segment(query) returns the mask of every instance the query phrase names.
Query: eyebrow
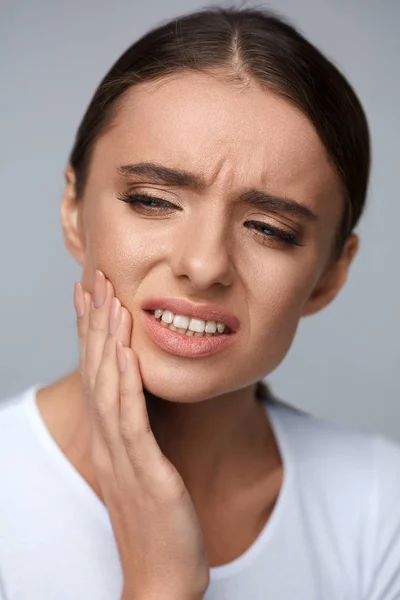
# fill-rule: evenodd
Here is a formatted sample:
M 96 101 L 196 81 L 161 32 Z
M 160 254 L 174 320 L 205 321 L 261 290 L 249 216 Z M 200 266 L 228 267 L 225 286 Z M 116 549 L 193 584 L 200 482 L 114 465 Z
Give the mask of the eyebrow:
M 196 190 L 203 190 L 207 187 L 205 180 L 201 176 L 178 169 L 173 169 L 157 163 L 151 162 L 140 163 L 123 165 L 118 168 L 119 173 L 125 177 L 136 176 L 145 179 L 154 183 L 176 187 L 186 187 Z M 318 221 L 318 216 L 311 209 L 290 198 L 277 196 L 253 189 L 249 189 L 244 192 L 241 197 L 247 203 L 255 207 L 268 212 L 279 213 L 284 213 L 298 218 L 303 221 Z

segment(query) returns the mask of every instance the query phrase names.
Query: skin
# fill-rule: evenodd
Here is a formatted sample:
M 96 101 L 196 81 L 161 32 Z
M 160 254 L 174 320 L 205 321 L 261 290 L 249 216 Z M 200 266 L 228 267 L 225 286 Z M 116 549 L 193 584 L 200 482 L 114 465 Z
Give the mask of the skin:
M 108 510 L 122 570 L 122 600 L 170 600 L 199 600 L 203 598 L 210 581 L 208 558 L 198 517 L 191 498 L 181 477 L 176 469 L 161 452 L 150 426 L 145 397 L 137 357 L 129 345 L 132 333 L 132 320 L 126 308 L 122 307 L 109 280 L 97 269 L 92 297 L 77 281 L 74 290 L 74 304 L 77 314 L 77 325 L 79 341 L 79 368 L 85 394 L 87 412 L 91 423 L 91 458 L 100 489 Z
M 82 266 L 82 287 L 92 293 L 95 269 L 101 269 L 135 323 L 129 344 L 137 356 L 144 387 L 156 397 L 150 402 L 152 430 L 161 450 L 179 472 L 191 496 L 202 527 L 211 567 L 236 558 L 254 541 L 272 511 L 282 483 L 283 471 L 278 449 L 264 409 L 254 399 L 255 381 L 267 376 L 282 362 L 292 344 L 300 318 L 319 312 L 335 298 L 345 282 L 360 241 L 354 233 L 348 237 L 339 261 L 330 262 L 334 237 L 343 209 L 340 184 L 326 151 L 311 122 L 287 100 L 251 81 L 239 87 L 222 76 L 187 72 L 161 81 L 137 85 L 127 92 L 110 125 L 95 144 L 83 197 L 76 198 L 74 172 L 68 165 L 61 212 L 65 244 L 72 257 Z M 140 323 L 141 301 L 157 294 L 182 297 L 194 302 L 215 302 L 224 304 L 241 320 L 236 343 L 220 354 L 196 359 L 173 356 L 152 345 Z M 78 370 L 38 392 L 39 411 L 62 450 L 101 499 L 102 495 L 89 453 L 89 424 Z M 195 173 L 205 178 L 206 186 L 200 190 L 167 186 L 136 177 L 125 179 L 118 171 L 119 166 L 148 160 Z M 249 188 L 293 199 L 317 213 L 317 222 L 302 223 L 297 217 L 265 212 L 245 204 L 240 195 Z M 125 192 L 147 192 L 184 209 L 161 214 L 146 214 L 118 199 Z M 251 219 L 301 235 L 302 248 L 262 238 L 243 224 Z

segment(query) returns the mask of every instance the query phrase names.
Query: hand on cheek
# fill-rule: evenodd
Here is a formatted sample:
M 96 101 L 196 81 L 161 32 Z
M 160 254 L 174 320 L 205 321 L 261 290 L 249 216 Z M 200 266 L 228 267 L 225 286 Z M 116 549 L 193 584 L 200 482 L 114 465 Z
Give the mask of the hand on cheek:
M 78 282 L 75 286 L 74 299 L 80 345 L 80 359 L 79 366 L 91 428 L 91 455 L 94 468 L 112 523 L 124 575 L 124 590 L 127 594 L 159 597 L 169 589 L 173 598 L 201 597 L 208 585 L 209 569 L 200 524 L 189 494 L 179 473 L 160 450 L 150 426 L 137 357 L 130 345 L 133 326 L 132 317 L 115 296 L 113 286 L 100 271 L 96 271 L 92 297 Z

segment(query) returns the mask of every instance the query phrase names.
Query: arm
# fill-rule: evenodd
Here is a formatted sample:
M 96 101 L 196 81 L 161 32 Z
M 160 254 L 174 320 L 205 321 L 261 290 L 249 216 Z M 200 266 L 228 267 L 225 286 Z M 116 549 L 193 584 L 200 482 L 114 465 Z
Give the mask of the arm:
M 130 345 L 134 334 L 133 318 L 116 297 L 111 282 L 98 270 L 94 277 L 93 298 L 77 282 L 74 297 L 80 346 L 80 371 L 91 428 L 90 446 L 92 463 L 110 518 L 122 568 L 124 600 L 170 600 L 196 600 L 203 597 L 209 583 L 209 566 L 201 526 L 189 493 L 178 471 L 162 452 L 150 427 L 138 358 Z
M 203 594 L 199 595 L 190 594 L 177 596 L 172 594 L 167 593 L 161 596 L 159 592 L 153 592 L 145 593 L 137 595 L 124 590 L 120 600 L 203 600 Z M 1 596 L 0 600 L 2 600 Z
M 124 592 L 122 596 L 121 595 L 121 600 L 203 600 L 203 596 L 188 596 L 179 598 L 170 596 L 166 596 L 162 597 L 158 594 L 154 595 L 148 595 L 140 597 L 128 594 Z M 2 600 L 2 598 L 0 595 L 0 600 Z

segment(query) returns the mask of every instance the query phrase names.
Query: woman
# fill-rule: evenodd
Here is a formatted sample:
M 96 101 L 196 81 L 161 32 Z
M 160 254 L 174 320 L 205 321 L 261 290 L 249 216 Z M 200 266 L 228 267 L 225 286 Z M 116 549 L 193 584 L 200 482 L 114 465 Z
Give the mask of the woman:
M 400 446 L 380 435 L 331 424 L 294 409 L 273 398 L 260 382 L 282 362 L 292 343 L 300 318 L 317 313 L 332 301 L 343 286 L 359 245 L 354 230 L 365 206 L 370 154 L 367 121 L 354 91 L 338 70 L 292 27 L 266 11 L 211 8 L 167 22 L 141 38 L 122 55 L 101 82 L 81 122 L 69 160 L 61 211 L 65 245 L 82 269 L 82 281 L 75 284 L 74 299 L 80 348 L 79 368 L 51 385 L 35 385 L 2 407 L 0 421 L 2 492 L 0 502 L 0 577 L 3 597 L 8 600 L 131 599 L 348 599 L 393 600 L 400 597 Z

